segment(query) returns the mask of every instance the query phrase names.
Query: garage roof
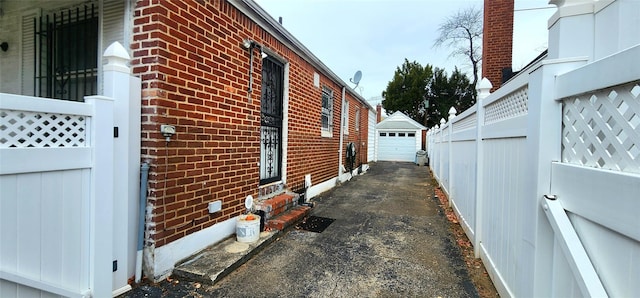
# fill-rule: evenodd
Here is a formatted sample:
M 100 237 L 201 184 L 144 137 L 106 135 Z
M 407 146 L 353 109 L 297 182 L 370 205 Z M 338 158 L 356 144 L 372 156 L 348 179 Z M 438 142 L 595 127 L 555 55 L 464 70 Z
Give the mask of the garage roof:
M 416 130 L 420 129 L 422 130 L 427 128 L 412 119 L 403 113 L 399 111 L 397 111 L 387 118 L 381 122 L 376 125 L 376 129 L 385 129 L 408 130 Z

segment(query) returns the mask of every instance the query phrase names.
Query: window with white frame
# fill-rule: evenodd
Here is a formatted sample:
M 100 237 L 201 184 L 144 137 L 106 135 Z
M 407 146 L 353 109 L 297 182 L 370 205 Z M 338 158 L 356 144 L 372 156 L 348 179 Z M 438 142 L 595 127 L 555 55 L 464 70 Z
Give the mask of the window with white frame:
M 358 131 L 360 130 L 360 110 L 356 110 L 355 113 L 355 117 L 354 122 L 355 130 Z
M 344 134 L 349 134 L 349 102 L 347 101 L 345 101 L 343 116 L 343 122 L 342 120 Z
M 333 111 L 333 91 L 327 87 L 323 85 L 322 92 L 322 103 L 321 124 L 321 128 L 322 136 L 332 136 Z

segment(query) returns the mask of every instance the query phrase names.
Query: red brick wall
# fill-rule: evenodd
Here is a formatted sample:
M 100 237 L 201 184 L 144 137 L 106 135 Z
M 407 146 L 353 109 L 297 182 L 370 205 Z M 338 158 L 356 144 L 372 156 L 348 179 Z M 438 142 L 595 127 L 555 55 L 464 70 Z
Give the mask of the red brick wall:
M 513 25 L 514 9 L 514 0 L 484 0 L 483 50 L 482 77 L 487 77 L 493 86 L 491 92 L 500 87 L 502 79 L 502 69 L 512 66 Z
M 289 62 L 289 87 L 287 185 L 301 185 L 305 174 L 311 174 L 313 183 L 317 184 L 337 175 L 341 101 L 341 86 L 321 74 L 321 84 L 334 90 L 333 138 L 321 138 L 321 89 L 313 86 L 313 75 L 317 70 L 225 1 L 188 1 L 142 0 L 137 2 L 134 21 L 133 60 L 134 73 L 142 78 L 142 158 L 151 163 L 148 200 L 154 206 L 152 220 L 156 225 L 150 236 L 157 247 L 236 216 L 245 210 L 243 202 L 247 195 L 258 197 L 260 145 L 260 99 L 261 65 L 259 51 L 254 52 L 253 90 L 251 103 L 247 97 L 249 78 L 249 52 L 241 46 L 243 39 L 250 38 L 270 49 Z M 176 125 L 176 133 L 167 144 L 159 131 L 161 124 Z M 222 199 L 222 212 L 208 214 L 207 203 Z M 361 110 L 361 131 L 366 131 L 366 113 Z M 350 112 L 357 106 L 354 100 Z

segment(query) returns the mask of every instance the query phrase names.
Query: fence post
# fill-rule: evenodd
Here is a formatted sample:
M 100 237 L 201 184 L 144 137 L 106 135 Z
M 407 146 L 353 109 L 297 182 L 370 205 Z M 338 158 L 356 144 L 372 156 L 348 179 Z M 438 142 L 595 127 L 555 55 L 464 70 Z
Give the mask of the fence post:
M 436 139 L 438 142 L 438 151 L 436 151 L 436 158 L 437 156 L 436 163 L 436 172 L 438 176 L 438 182 L 439 184 L 442 180 L 442 176 L 440 176 L 440 169 L 442 169 L 442 159 L 441 161 L 442 153 L 442 127 L 440 127 L 440 124 L 436 124 L 436 132 L 438 136 Z
M 427 148 L 425 148 L 427 151 L 427 156 L 431 156 L 431 129 L 427 128 Z
M 484 167 L 484 155 L 482 134 L 482 130 L 484 123 L 485 110 L 484 105 L 484 99 L 490 95 L 490 91 L 493 86 L 487 78 L 483 78 L 480 83 L 477 90 L 478 92 L 476 107 L 477 105 L 476 114 L 476 170 L 475 193 L 476 197 L 475 216 L 475 229 L 474 250 L 474 254 L 477 259 L 480 255 L 480 245 L 482 240 L 483 210 L 483 193 L 484 179 L 483 175 Z
M 113 160 L 114 158 L 113 139 L 113 99 L 102 96 L 87 96 L 84 100 L 93 107 L 93 115 L 90 122 L 90 142 L 92 151 L 90 219 L 90 235 L 89 282 L 93 297 L 112 297 L 113 220 L 114 176 Z
M 438 156 L 438 150 L 437 146 L 438 146 L 437 140 L 438 136 L 438 129 L 437 125 L 434 125 L 432 129 L 432 134 L 431 132 L 432 138 L 432 147 L 430 155 L 429 154 L 430 160 L 430 166 L 435 179 L 436 177 L 437 179 L 437 166 L 439 161 Z
M 555 100 L 555 79 L 558 74 L 575 69 L 594 57 L 594 23 L 593 6 L 596 1 L 590 0 L 560 1 L 554 0 L 550 2 L 559 8 L 550 20 L 554 23 L 549 29 L 549 45 L 546 63 L 531 72 L 529 82 L 526 155 L 527 163 L 525 167 L 527 183 L 526 193 L 528 197 L 523 208 L 522 219 L 524 223 L 522 234 L 522 259 L 527 261 L 522 263 L 522 273 L 516 283 L 523 287 L 517 292 L 517 296 L 547 296 L 551 293 L 553 286 L 552 282 L 553 262 L 549 257 L 553 253 L 554 235 L 549 223 L 541 207 L 540 202 L 551 187 L 551 162 L 561 160 L 562 118 L 562 103 Z
M 432 146 L 433 144 L 432 155 L 430 155 L 430 167 L 432 168 L 432 172 L 435 178 L 436 176 L 437 178 L 437 165 L 439 161 L 437 157 L 438 148 L 437 147 L 437 136 L 438 138 L 437 129 L 437 125 L 433 127 L 433 131 L 432 135 L 433 141 Z
M 131 71 L 127 64 L 130 59 L 128 52 L 120 43 L 114 42 L 105 51 L 103 57 L 107 62 L 103 69 L 103 85 L 104 95 L 114 99 L 114 129 L 117 134 L 114 139 L 114 152 L 117 157 L 114 161 L 114 169 L 117 174 L 114 178 L 114 250 L 113 260 L 117 260 L 119 265 L 114 275 L 114 290 L 121 292 L 128 286 L 127 279 L 134 274 L 132 265 L 135 259 L 137 232 L 137 216 L 138 212 L 140 147 L 141 113 L 140 88 L 139 79 L 131 77 Z
M 543 195 L 548 194 L 551 186 L 551 166 L 552 162 L 561 160 L 562 123 L 562 102 L 555 100 L 555 81 L 558 74 L 566 72 L 584 64 L 586 57 L 574 59 L 549 60 L 539 68 L 531 72 L 529 82 L 526 152 L 527 162 L 525 169 L 527 199 L 523 207 L 522 220 L 526 223 L 523 227 L 523 236 L 522 258 L 527 261 L 522 264 L 523 273 L 517 283 L 524 286 L 518 293 L 522 296 L 546 296 L 551 293 L 552 281 L 550 274 L 553 270 L 553 261 L 547 257 L 553 253 L 553 246 L 554 236 L 549 223 L 541 207 L 540 201 L 543 200 Z
M 446 122 L 444 118 L 441 118 L 440 123 L 440 146 L 439 155 L 440 163 L 438 167 L 438 173 L 440 184 L 443 184 L 443 178 L 444 180 L 443 174 L 444 162 L 443 153 L 445 150 L 445 146 L 444 125 Z M 446 190 L 446 185 L 443 185 L 443 189 Z
M 453 173 L 453 155 L 454 157 L 453 150 L 453 143 L 452 139 L 453 133 L 453 121 L 455 118 L 457 112 L 455 108 L 451 107 L 448 113 L 449 113 L 448 122 L 449 122 L 448 127 L 448 161 L 449 159 L 448 166 L 448 173 L 449 195 L 449 207 L 451 207 L 454 196 Z

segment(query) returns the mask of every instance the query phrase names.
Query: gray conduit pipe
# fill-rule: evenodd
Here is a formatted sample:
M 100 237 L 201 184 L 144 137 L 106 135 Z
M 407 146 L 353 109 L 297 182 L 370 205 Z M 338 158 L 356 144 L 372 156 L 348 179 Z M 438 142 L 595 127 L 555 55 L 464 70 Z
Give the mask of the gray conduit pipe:
M 339 147 L 338 151 L 339 155 L 338 170 L 338 174 L 337 183 L 341 183 L 340 176 L 341 178 L 342 172 L 343 174 L 342 169 L 343 152 L 344 134 L 343 127 L 344 111 L 345 113 L 344 107 L 346 99 L 346 87 L 344 86 L 342 87 L 341 100 L 341 105 L 340 122 L 339 134 L 340 132 L 339 143 Z
M 145 222 L 146 199 L 149 168 L 150 168 L 148 163 L 144 162 L 141 166 L 140 192 L 139 201 L 139 223 L 138 236 L 137 249 L 135 275 L 135 282 L 138 283 L 140 282 L 142 274 L 142 268 L 144 240 Z

